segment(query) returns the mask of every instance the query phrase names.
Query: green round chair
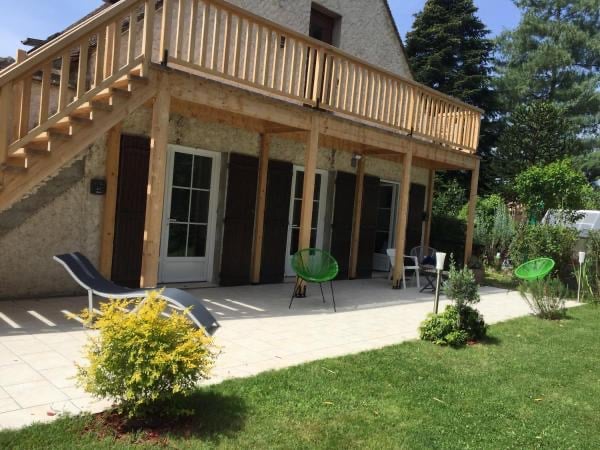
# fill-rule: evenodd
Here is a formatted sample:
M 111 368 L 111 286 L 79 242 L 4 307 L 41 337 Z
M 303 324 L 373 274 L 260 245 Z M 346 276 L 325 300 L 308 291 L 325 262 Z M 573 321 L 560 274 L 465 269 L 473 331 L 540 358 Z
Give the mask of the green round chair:
M 299 251 L 293 255 L 291 262 L 292 267 L 296 274 L 297 278 L 294 288 L 289 306 L 290 310 L 294 299 L 297 295 L 297 291 L 303 281 L 314 283 L 318 283 L 320 287 L 324 304 L 325 300 L 322 283 L 330 281 L 334 311 L 336 311 L 334 292 L 333 285 L 333 280 L 337 277 L 339 270 L 338 264 L 334 257 L 329 253 L 323 250 L 312 248 L 307 248 Z
M 519 266 L 515 271 L 515 276 L 522 280 L 529 281 L 543 278 L 549 274 L 553 269 L 556 263 L 550 258 L 538 258 L 527 262 Z

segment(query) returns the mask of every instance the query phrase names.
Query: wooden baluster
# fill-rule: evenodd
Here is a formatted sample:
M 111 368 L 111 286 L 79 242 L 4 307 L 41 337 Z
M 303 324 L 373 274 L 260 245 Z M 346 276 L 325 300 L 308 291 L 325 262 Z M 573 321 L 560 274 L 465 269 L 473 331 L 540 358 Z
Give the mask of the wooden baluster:
M 347 84 L 349 79 L 348 66 L 348 60 L 339 60 L 339 83 L 337 92 L 336 101 L 335 105 L 336 109 L 344 109 L 342 105 L 345 100 L 347 89 Z
M 221 13 L 221 9 L 215 8 L 213 33 L 212 44 L 211 60 L 209 68 L 212 70 L 218 70 L 218 56 L 220 44 Z
M 250 72 L 249 55 L 251 48 L 250 44 L 250 40 L 252 35 L 252 24 L 250 21 L 246 20 L 245 32 L 244 37 L 244 48 L 243 63 L 241 75 L 242 79 L 249 81 Z
M 296 57 L 297 39 L 291 39 L 291 45 L 290 43 L 291 48 L 290 63 L 288 77 L 289 82 L 287 91 L 289 95 L 294 95 L 293 88 L 294 90 L 294 84 L 296 72 Z M 287 43 L 286 41 L 286 45 L 288 45 Z
M 38 120 L 38 125 L 42 125 L 48 119 L 49 111 L 49 106 L 51 82 L 51 71 L 52 67 L 50 61 L 43 66 L 42 71 L 42 77 L 40 97 L 40 102 Z
M 103 82 L 104 76 L 105 50 L 106 36 L 106 28 L 102 28 L 97 34 L 96 54 L 95 65 L 93 79 L 93 87 L 99 86 L 98 85 Z
M 254 52 L 252 68 L 252 82 L 257 84 L 257 78 L 259 73 L 258 70 L 259 59 L 262 51 L 262 27 L 258 24 L 254 24 Z
M 331 55 L 324 52 L 323 55 L 324 58 L 323 63 L 323 71 L 324 75 L 320 78 L 323 80 L 323 85 L 319 92 L 320 98 L 320 102 L 323 104 L 329 104 L 329 89 L 332 79 L 331 77 L 332 65 L 333 60 Z
M 23 76 L 23 94 L 21 98 L 20 108 L 20 114 L 18 117 L 19 130 L 18 131 L 18 137 L 21 138 L 27 134 L 29 130 L 30 114 L 31 106 L 32 84 L 33 74 L 29 73 Z M 17 118 L 12 119 L 16 120 Z
M 185 30 L 184 13 L 184 8 L 185 0 L 178 0 L 178 12 L 176 20 L 176 30 L 175 47 L 174 54 L 175 58 L 180 59 L 182 58 L 183 48 L 183 38 Z
M 114 32 L 113 45 L 112 58 L 111 71 L 111 75 L 115 74 L 121 68 L 120 61 L 121 50 L 122 34 L 122 19 L 118 19 L 115 21 Z
M 396 121 L 399 103 L 399 85 L 394 79 L 391 83 L 393 93 L 390 97 L 390 103 L 388 111 L 388 122 L 391 122 L 392 126 L 396 127 Z
M 269 82 L 269 86 L 271 89 L 275 89 L 276 81 L 277 67 L 279 63 L 279 50 L 278 33 L 275 31 L 270 31 L 271 53 L 271 68 Z
M 230 34 L 231 20 L 231 15 L 228 10 L 224 10 L 224 29 L 222 34 L 223 36 L 223 52 L 222 71 L 225 75 L 229 75 L 230 55 L 230 49 L 231 47 L 230 42 L 231 38 Z
M 298 43 L 299 49 L 299 61 L 296 72 L 297 74 L 295 87 L 296 89 L 296 97 L 305 97 L 301 92 L 302 87 L 305 83 L 304 74 L 307 72 L 304 70 L 307 59 L 305 52 L 305 48 L 304 43 L 300 42 Z
M 168 56 L 170 49 L 171 38 L 172 18 L 172 0 L 163 0 L 162 17 L 162 21 L 161 26 L 162 30 L 160 42 L 159 58 L 163 64 L 168 64 Z
M 342 80 L 341 77 L 342 64 L 340 59 L 336 58 L 333 65 L 332 80 L 330 92 L 330 106 L 336 109 L 339 102 L 339 100 Z
M 144 24 L 142 42 L 142 50 L 144 57 L 141 69 L 141 74 L 144 78 L 148 76 L 149 66 L 152 60 L 153 54 L 154 19 L 155 17 L 155 0 L 146 0 L 144 8 Z
M 105 32 L 106 33 L 105 40 L 105 46 L 104 61 L 103 68 L 104 66 L 103 80 L 111 76 L 113 72 L 112 69 L 112 63 L 113 61 L 112 54 L 114 47 L 114 37 L 115 33 L 114 30 L 116 24 L 112 23 L 106 27 Z
M 325 54 L 323 49 L 318 49 L 315 55 L 315 59 L 313 85 L 312 98 L 313 102 L 318 103 L 322 99 L 320 99 L 322 87 L 324 64 Z
M 365 82 L 364 93 L 362 102 L 363 102 L 361 111 L 360 115 L 366 116 L 368 111 L 368 104 L 369 92 L 370 84 L 372 84 L 371 73 L 367 70 L 369 69 L 363 69 L 365 73 Z
M 71 61 L 71 53 L 69 49 L 63 55 L 61 59 L 60 85 L 59 89 L 58 104 L 58 113 L 62 112 L 66 107 L 69 101 L 69 81 Z
M 270 31 L 267 28 L 261 27 L 261 35 L 259 36 L 260 42 L 260 50 L 259 54 L 260 62 L 260 84 L 264 86 L 266 82 L 267 66 L 269 38 Z M 258 64 L 258 59 L 256 63 Z
M 285 77 L 286 71 L 287 58 L 288 38 L 282 35 L 279 35 L 278 38 L 280 41 L 279 47 L 283 46 L 282 52 L 280 60 L 281 61 L 278 72 L 280 77 L 279 84 L 279 91 L 284 92 Z
M 203 5 L 202 24 L 202 32 L 200 46 L 199 62 L 200 66 L 205 66 L 208 53 L 208 37 L 210 18 L 210 5 L 204 1 Z
M 12 129 L 11 131 L 13 140 L 18 140 L 20 132 L 20 127 L 19 118 L 21 114 L 21 110 L 23 95 L 24 97 L 25 79 L 26 77 L 14 82 L 13 95 L 13 104 L 12 125 Z M 22 62 L 27 58 L 27 54 L 24 50 L 18 49 L 16 55 L 16 64 L 20 64 Z
M 355 64 L 351 64 L 352 75 L 350 87 L 350 92 L 349 97 L 345 94 L 345 108 L 348 103 L 348 112 L 354 112 L 355 98 L 356 89 L 357 75 L 357 67 Z M 349 99 L 349 104 L 348 102 Z
M 376 77 L 377 78 L 376 87 L 374 85 L 373 94 L 374 92 L 372 102 L 374 102 L 373 113 L 373 118 L 377 121 L 379 120 L 380 108 L 381 103 L 382 87 L 381 77 L 380 74 L 377 74 Z
M 196 45 L 197 23 L 198 0 L 191 0 L 190 5 L 190 24 L 188 44 L 187 62 L 193 63 L 195 54 Z
M 79 51 L 79 62 L 76 95 L 78 99 L 84 95 L 87 90 L 86 81 L 87 83 L 88 60 L 89 52 L 89 38 L 85 38 L 83 42 L 80 44 Z
M 137 13 L 135 9 L 130 13 L 129 24 L 128 39 L 127 46 L 128 50 L 126 62 L 127 65 L 131 64 L 135 58 L 135 48 L 137 33 Z
M 241 16 L 236 16 L 236 24 L 235 28 L 233 41 L 234 41 L 233 69 L 233 76 L 238 78 L 240 59 L 241 52 L 242 20 Z M 243 78 L 243 75 L 239 77 L 239 78 Z
M 415 87 L 411 86 L 407 89 L 409 90 L 407 97 L 408 102 L 408 106 L 407 111 L 408 111 L 407 124 L 406 128 L 412 133 L 415 127 L 414 118 L 416 99 Z
M 12 115 L 14 88 L 13 82 L 9 82 L 0 88 L 0 117 L 4 118 L 0 122 L 0 167 L 2 167 L 6 161 L 8 156 L 8 148 L 12 141 L 11 134 L 13 120 L 15 119 Z
M 315 49 L 307 45 L 306 50 L 307 48 L 307 65 L 305 85 L 305 91 L 304 95 L 305 99 L 312 99 L 312 87 L 314 83 L 314 69 L 315 53 Z

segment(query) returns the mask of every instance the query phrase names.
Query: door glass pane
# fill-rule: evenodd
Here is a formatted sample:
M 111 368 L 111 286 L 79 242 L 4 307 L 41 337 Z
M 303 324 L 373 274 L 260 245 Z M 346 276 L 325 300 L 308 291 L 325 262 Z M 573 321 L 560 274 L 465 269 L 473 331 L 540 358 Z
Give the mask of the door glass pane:
M 311 248 L 316 248 L 317 232 L 317 231 L 318 230 L 315 229 L 311 230 L 310 245 Z
M 300 200 L 295 199 L 293 202 L 293 209 L 292 226 L 294 226 L 298 227 L 300 224 L 301 213 L 301 209 L 302 201 Z
M 316 202 L 313 202 L 312 219 L 311 228 L 317 228 L 318 223 L 319 209 L 319 202 L 314 201 Z
M 314 200 L 319 200 L 320 196 L 321 182 L 321 178 L 322 178 L 320 174 L 316 174 L 315 181 Z
M 304 172 L 300 171 L 296 171 L 296 185 L 294 191 L 294 197 L 297 198 L 302 198 L 303 190 L 303 188 Z
M 168 257 L 176 257 L 185 256 L 186 248 L 187 225 L 181 224 L 169 224 L 168 251 Z
M 375 247 L 376 253 L 386 254 L 386 250 L 390 247 L 389 246 L 388 232 L 380 232 L 379 230 L 376 234 Z
M 189 202 L 190 190 L 186 189 L 177 188 L 173 188 L 172 191 L 170 219 L 175 220 L 179 222 L 188 222 Z
M 212 158 L 199 156 L 194 156 L 194 166 L 193 187 L 200 189 L 210 189 L 211 182 L 212 164 Z
M 193 155 L 182 153 L 176 152 L 174 157 L 173 178 L 173 185 L 175 186 L 190 187 L 191 183 L 192 167 Z
M 195 223 L 208 223 L 210 191 L 202 191 L 192 190 L 192 200 L 190 212 L 190 222 Z
M 393 196 L 393 186 L 383 184 L 379 186 L 379 207 L 387 208 L 391 208 L 392 204 Z
M 382 231 L 389 230 L 391 217 L 391 210 L 386 208 L 387 209 L 379 209 L 378 211 L 377 222 L 377 229 Z
M 298 228 L 292 228 L 291 232 L 290 255 L 294 255 L 298 250 L 299 230 Z
M 187 255 L 189 257 L 204 257 L 206 253 L 207 227 L 206 225 L 189 225 L 189 233 Z

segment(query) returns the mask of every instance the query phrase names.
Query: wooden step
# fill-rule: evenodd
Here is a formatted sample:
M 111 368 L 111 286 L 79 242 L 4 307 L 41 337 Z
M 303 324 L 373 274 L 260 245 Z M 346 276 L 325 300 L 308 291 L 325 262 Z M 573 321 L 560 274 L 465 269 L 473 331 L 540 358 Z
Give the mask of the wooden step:
M 93 100 L 105 101 L 109 101 L 112 105 L 112 100 L 116 98 L 129 99 L 131 96 L 131 92 L 122 88 L 115 87 L 113 88 L 109 88 L 102 91 L 95 96 Z
M 114 88 L 118 88 L 125 89 L 131 91 L 138 86 L 146 86 L 149 82 L 148 78 L 143 77 L 131 73 L 114 82 L 112 86 Z
M 50 130 L 55 131 L 62 132 L 66 132 L 71 135 L 75 134 L 75 133 L 92 125 L 93 121 L 88 117 L 88 118 L 76 116 L 70 116 L 62 119 L 53 126 Z
M 82 117 L 91 119 L 94 113 L 110 113 L 112 110 L 112 106 L 104 101 L 93 100 L 83 104 L 70 114 L 71 117 Z
M 8 170 L 21 171 L 26 171 L 28 167 L 28 155 L 24 149 L 20 149 L 15 152 L 7 157 L 5 164 L 5 169 Z

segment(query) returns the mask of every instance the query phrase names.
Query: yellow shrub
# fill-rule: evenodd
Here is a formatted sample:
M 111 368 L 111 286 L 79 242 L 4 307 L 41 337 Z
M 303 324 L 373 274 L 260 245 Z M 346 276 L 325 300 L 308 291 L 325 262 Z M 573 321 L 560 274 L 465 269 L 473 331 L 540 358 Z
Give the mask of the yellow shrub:
M 181 414 L 187 411 L 178 411 L 173 399 L 178 395 L 188 395 L 195 389 L 197 381 L 207 378 L 217 353 L 212 340 L 203 330 L 195 328 L 184 313 L 174 311 L 168 318 L 162 313 L 171 311 L 165 300 L 159 298 L 159 292 L 153 291 L 144 300 L 114 300 L 101 305 L 101 315 L 95 318 L 92 327 L 99 331 L 99 336 L 91 337 L 86 349 L 86 355 L 90 365 L 78 367 L 78 381 L 86 391 L 98 397 L 114 399 L 120 411 L 131 417 L 136 416 L 141 417 L 158 414 Z M 137 312 L 127 312 L 133 307 Z

